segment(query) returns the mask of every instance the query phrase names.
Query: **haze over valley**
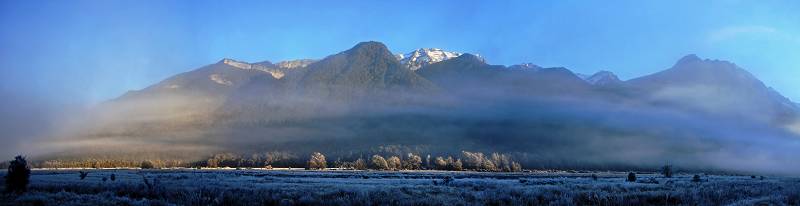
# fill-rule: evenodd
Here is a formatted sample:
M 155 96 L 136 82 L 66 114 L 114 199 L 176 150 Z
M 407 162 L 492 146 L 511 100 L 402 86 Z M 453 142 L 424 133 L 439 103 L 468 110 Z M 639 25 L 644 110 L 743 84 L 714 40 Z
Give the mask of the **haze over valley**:
M 622 170 L 671 164 L 686 170 L 775 174 L 796 174 L 800 169 L 793 158 L 797 155 L 800 119 L 798 106 L 732 62 L 700 58 L 690 54 L 676 61 L 675 65 L 660 72 L 622 81 L 610 71 L 602 71 L 592 75 L 577 74 L 563 67 L 546 68 L 529 63 L 513 65 L 494 65 L 478 55 L 434 49 L 421 49 L 402 54 L 394 54 L 381 42 L 368 41 L 321 59 L 306 59 L 275 62 L 265 61 L 250 63 L 229 58 L 175 75 L 141 90 L 132 91 L 92 108 L 79 118 L 74 118 L 54 133 L 58 140 L 45 142 L 34 159 L 68 161 L 116 159 L 137 162 L 145 158 L 187 163 L 202 162 L 215 154 L 232 153 L 245 156 L 267 152 L 278 152 L 297 157 L 320 151 L 331 159 L 351 160 L 373 153 L 402 156 L 406 153 L 437 156 L 458 155 L 463 151 L 496 152 L 510 155 L 525 168 L 544 169 L 579 169 Z M 304 161 L 298 158 L 292 166 L 301 167 Z

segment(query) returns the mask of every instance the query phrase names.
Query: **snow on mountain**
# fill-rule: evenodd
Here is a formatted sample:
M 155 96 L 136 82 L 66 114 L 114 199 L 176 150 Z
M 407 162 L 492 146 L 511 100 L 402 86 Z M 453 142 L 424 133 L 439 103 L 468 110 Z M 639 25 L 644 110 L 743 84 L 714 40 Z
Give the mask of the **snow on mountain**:
M 462 55 L 464 53 L 446 51 L 436 48 L 421 48 L 405 54 L 397 54 L 396 57 L 403 65 L 412 70 L 417 70 L 424 66 L 457 57 Z
M 285 74 L 284 72 L 278 69 L 259 64 L 252 64 L 245 62 L 226 58 L 222 60 L 222 63 L 241 69 L 250 70 L 250 69 L 257 70 L 269 73 L 276 79 L 278 79 L 282 78 Z M 216 80 L 213 81 L 217 82 Z
M 543 68 L 539 66 L 532 63 L 524 63 L 522 64 L 518 64 L 510 66 L 507 68 L 514 70 L 530 70 L 537 71 L 542 69 Z

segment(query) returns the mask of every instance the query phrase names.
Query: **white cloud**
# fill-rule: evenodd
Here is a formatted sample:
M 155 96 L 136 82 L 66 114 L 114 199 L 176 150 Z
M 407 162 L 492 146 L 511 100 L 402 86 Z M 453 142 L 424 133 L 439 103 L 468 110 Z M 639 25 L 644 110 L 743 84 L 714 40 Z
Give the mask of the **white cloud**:
M 709 34 L 707 39 L 709 43 L 714 43 L 732 39 L 743 36 L 758 35 L 769 36 L 781 34 L 779 30 L 775 28 L 767 26 L 731 26 L 718 29 L 713 31 Z

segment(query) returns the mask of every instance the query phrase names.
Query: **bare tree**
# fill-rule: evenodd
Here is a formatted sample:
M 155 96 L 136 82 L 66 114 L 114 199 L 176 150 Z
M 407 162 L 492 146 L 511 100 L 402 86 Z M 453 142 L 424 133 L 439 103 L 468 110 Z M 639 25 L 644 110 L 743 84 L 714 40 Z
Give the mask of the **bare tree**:
M 386 160 L 382 157 L 378 155 L 373 155 L 371 159 L 371 165 L 373 169 L 383 170 L 387 170 L 389 167 Z
M 522 171 L 522 167 L 519 163 L 515 162 L 512 162 L 511 169 L 512 172 L 518 172 Z
M 464 156 L 466 165 L 467 167 L 473 169 L 478 170 L 497 171 L 497 166 L 493 160 L 488 158 L 482 153 L 478 152 L 474 152 L 462 151 L 462 155 Z M 494 159 L 496 158 L 499 162 L 500 156 L 495 153 L 492 158 Z
M 389 168 L 389 169 L 396 170 L 402 169 L 402 163 L 399 157 L 395 156 L 393 156 L 388 159 L 387 160 L 387 164 Z
M 447 170 L 448 164 L 447 162 L 444 158 L 440 157 L 436 157 L 434 161 L 435 167 L 438 170 Z
M 412 153 L 408 153 L 407 158 L 405 163 L 405 167 L 406 169 L 415 170 L 420 169 L 420 168 L 422 161 L 421 157 Z
M 486 159 L 484 159 L 481 163 L 481 169 L 489 171 L 498 171 L 497 167 L 496 167 L 495 163 L 490 160 Z
M 327 168 L 327 163 L 324 155 L 318 152 L 314 152 L 311 156 L 307 163 L 308 169 L 323 169 Z
M 494 153 L 493 152 L 491 161 L 495 164 L 495 171 L 502 171 L 506 172 L 519 171 L 513 167 L 515 167 L 519 166 L 517 163 L 512 160 L 510 155 Z
M 426 169 L 430 169 L 432 168 L 431 161 L 431 156 L 429 153 L 426 158 L 426 163 L 425 165 Z
M 367 166 L 365 162 L 362 158 L 358 158 L 353 164 L 353 168 L 357 170 L 363 170 L 367 169 Z
M 458 159 L 453 162 L 452 170 L 453 169 L 455 171 L 462 171 L 463 169 L 463 165 L 461 159 Z

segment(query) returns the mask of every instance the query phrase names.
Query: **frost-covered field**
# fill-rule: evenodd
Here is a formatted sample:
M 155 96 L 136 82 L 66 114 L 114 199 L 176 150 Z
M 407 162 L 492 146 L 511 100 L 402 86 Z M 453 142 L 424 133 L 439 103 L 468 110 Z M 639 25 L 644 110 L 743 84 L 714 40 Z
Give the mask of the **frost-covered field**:
M 38 170 L 33 172 L 29 192 L 20 196 L 2 195 L 2 204 L 11 205 L 654 205 L 751 205 L 765 203 L 775 205 L 800 205 L 800 179 L 782 177 L 752 178 L 748 176 L 702 176 L 701 182 L 692 182 L 692 175 L 686 174 L 667 179 L 655 174 L 639 174 L 637 183 L 625 182 L 625 173 L 598 173 L 598 180 L 593 180 L 590 173 L 495 173 L 410 171 L 404 172 L 342 171 L 210 170 L 183 169 L 179 170 L 83 170 L 90 172 L 82 181 L 78 170 Z M 112 173 L 116 177 L 113 182 L 110 178 Z

